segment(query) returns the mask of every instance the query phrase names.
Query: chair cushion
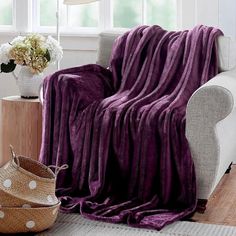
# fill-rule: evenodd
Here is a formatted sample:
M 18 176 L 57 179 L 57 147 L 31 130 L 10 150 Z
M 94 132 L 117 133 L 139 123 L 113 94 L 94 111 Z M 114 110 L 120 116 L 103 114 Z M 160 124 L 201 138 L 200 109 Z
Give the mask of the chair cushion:
M 218 40 L 219 58 L 219 67 L 220 71 L 227 71 L 233 69 L 236 65 L 236 41 L 230 38 L 231 37 L 220 36 Z
M 97 64 L 98 64 L 106 68 L 107 67 L 109 66 L 109 61 L 112 49 L 112 46 L 114 41 L 118 36 L 122 35 L 125 31 L 108 31 L 100 33 L 99 38 L 99 46 L 98 53 Z

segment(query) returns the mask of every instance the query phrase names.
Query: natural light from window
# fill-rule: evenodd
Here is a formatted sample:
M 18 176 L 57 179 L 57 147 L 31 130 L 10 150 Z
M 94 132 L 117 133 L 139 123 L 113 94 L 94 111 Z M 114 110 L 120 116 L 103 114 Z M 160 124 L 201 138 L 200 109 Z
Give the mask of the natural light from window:
M 146 23 L 150 25 L 156 24 L 160 25 L 166 29 L 171 30 L 175 30 L 177 27 L 177 1 L 175 0 L 146 0 Z
M 99 3 L 97 2 L 93 2 L 95 3 L 86 4 L 78 6 L 69 6 L 68 9 L 68 26 L 75 27 L 98 27 L 99 22 Z
M 13 7 L 12 1 L 14 0 L 3 0 L 1 1 L 0 2 L 0 13 L 1 11 L 0 18 L 0 25 L 12 25 L 12 5 Z
M 61 31 L 79 33 L 81 29 L 94 30 L 103 30 L 111 28 L 131 28 L 142 24 L 146 24 L 150 25 L 157 24 L 168 30 L 175 30 L 177 27 L 177 0 L 102 0 L 99 2 L 94 2 L 89 4 L 77 5 L 71 5 L 67 6 L 63 4 L 63 0 L 60 0 L 61 2 L 60 21 Z M 35 0 L 30 4 L 26 5 L 25 1 L 22 1 L 22 9 L 24 4 L 26 8 L 32 6 L 32 9 L 28 10 L 32 12 L 32 28 L 27 31 L 46 32 L 55 32 L 56 20 L 57 0 Z M 5 0 L 0 2 L 0 27 L 4 28 L 6 26 L 13 26 L 14 12 L 21 12 L 19 8 L 13 9 L 16 3 L 19 7 L 19 0 Z M 20 18 L 15 20 L 18 21 L 22 22 Z M 15 15 L 19 17 L 19 13 Z
M 55 15 L 57 7 L 57 5 L 56 7 L 57 1 L 53 0 L 40 0 L 40 6 L 39 4 L 40 10 L 39 8 L 40 14 L 40 25 L 43 26 L 55 26 L 56 24 L 56 17 Z
M 88 4 L 78 5 L 68 6 L 68 7 L 63 4 L 62 3 L 64 1 L 61 1 L 61 21 L 61 25 L 65 27 L 98 27 L 99 13 L 99 3 L 97 2 L 92 3 Z M 55 26 L 56 24 L 56 15 L 55 17 L 56 9 L 56 0 L 40 0 L 40 26 Z M 54 12 L 54 14 L 51 13 Z
M 150 24 L 148 25 L 158 24 L 167 29 L 175 29 L 176 27 L 177 12 L 176 9 L 177 8 L 176 4 L 176 0 L 144 0 L 146 1 L 138 0 L 113 0 L 113 26 L 121 28 L 131 28 L 138 25 L 143 24 Z M 142 22 L 142 18 L 143 20 L 145 22 Z
M 176 28 L 177 9 L 176 4 L 176 0 L 144 0 L 145 7 L 142 0 L 106 0 L 111 1 L 113 16 L 112 20 L 113 22 L 113 27 L 118 28 L 131 28 L 141 24 L 158 24 L 167 29 L 172 30 Z M 88 4 L 82 5 L 66 6 L 62 4 L 61 19 L 61 25 L 68 27 L 99 27 L 99 4 L 100 3 L 96 2 Z M 52 12 L 56 12 L 56 1 L 40 0 L 40 26 L 52 26 L 56 24 L 56 19 Z
M 114 27 L 125 28 L 131 28 L 135 26 L 140 25 L 142 22 L 142 0 L 128 0 L 130 1 L 124 0 L 113 0 L 113 25 Z

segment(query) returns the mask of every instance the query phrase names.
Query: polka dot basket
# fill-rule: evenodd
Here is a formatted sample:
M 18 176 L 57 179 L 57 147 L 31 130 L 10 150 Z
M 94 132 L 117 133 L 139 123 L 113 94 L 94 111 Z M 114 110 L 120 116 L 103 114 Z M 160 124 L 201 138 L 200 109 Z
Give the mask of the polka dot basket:
M 12 233 L 14 234 L 30 232 L 40 232 L 49 228 L 53 225 L 57 217 L 58 211 L 60 206 L 60 202 L 57 205 L 49 207 L 29 208 L 0 208 L 0 233 Z
M 42 231 L 52 226 L 56 219 L 60 204 L 60 203 L 55 194 L 56 177 L 59 171 L 68 167 L 66 164 L 61 167 L 50 166 L 55 168 L 55 173 L 48 167 L 30 158 L 22 156 L 16 156 L 11 148 L 12 155 L 12 159 L 1 168 L 0 169 L 0 233 L 13 233 L 36 232 Z
M 55 182 L 56 178 L 54 174 L 51 169 L 36 161 L 30 158 L 19 156 L 14 158 L 3 167 L 0 171 L 0 195 L 4 195 L 9 197 L 8 201 L 6 196 L 2 198 L 6 200 L 0 205 L 5 206 L 11 206 L 12 198 L 21 199 L 23 204 L 25 203 L 30 204 L 31 202 L 35 206 L 49 206 L 57 204 L 58 200 L 55 195 Z M 15 206 L 21 206 L 16 204 Z

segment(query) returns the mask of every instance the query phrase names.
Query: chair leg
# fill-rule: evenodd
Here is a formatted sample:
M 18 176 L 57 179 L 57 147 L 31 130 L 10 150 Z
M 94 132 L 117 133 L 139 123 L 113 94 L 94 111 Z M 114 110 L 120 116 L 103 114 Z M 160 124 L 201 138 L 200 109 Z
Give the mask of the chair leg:
M 234 163 L 231 162 L 228 168 L 225 173 L 225 174 L 229 174 L 231 170 L 232 164 Z
M 203 214 L 205 212 L 207 203 L 209 201 L 206 199 L 198 199 L 197 205 L 196 212 Z

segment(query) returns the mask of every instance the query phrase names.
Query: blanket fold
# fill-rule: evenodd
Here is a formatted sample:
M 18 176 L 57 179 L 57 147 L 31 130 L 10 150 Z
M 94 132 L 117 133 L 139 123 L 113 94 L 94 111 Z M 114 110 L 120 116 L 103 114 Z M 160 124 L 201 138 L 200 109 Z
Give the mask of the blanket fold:
M 185 135 L 185 116 L 187 102 L 194 91 L 218 73 L 218 65 L 216 39 L 223 32 L 212 27 L 198 26 L 189 31 L 169 32 L 158 26 L 140 26 L 126 33 L 117 39 L 113 47 L 109 70 L 97 65 L 90 65 L 61 70 L 46 78 L 44 83 L 43 136 L 40 159 L 45 164 L 61 165 L 66 163 L 71 167 L 59 174 L 57 184 L 57 194 L 62 202 L 62 209 L 66 212 L 79 212 L 88 218 L 117 223 L 122 222 L 133 226 L 159 229 L 174 221 L 188 216 L 194 212 L 196 205 L 196 182 L 193 162 Z

